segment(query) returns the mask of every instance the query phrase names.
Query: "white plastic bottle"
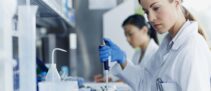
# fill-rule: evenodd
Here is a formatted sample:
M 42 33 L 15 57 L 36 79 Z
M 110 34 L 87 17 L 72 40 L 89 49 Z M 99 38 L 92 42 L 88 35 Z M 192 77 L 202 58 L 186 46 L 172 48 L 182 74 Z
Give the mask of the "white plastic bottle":
M 37 91 L 36 88 L 36 12 L 38 7 L 37 6 L 33 6 L 25 5 L 23 6 L 19 6 L 18 9 L 18 23 L 19 41 L 19 68 L 20 80 L 20 91 Z
M 58 51 L 68 52 L 64 50 L 59 48 L 55 48 L 52 53 L 52 62 L 51 62 L 49 70 L 46 76 L 46 81 L 42 82 L 39 83 L 39 91 L 61 91 L 62 88 L 62 91 L 79 91 L 78 88 L 78 83 L 75 81 L 62 81 L 57 69 L 56 70 L 56 65 L 54 59 L 55 55 L 54 57 L 55 51 L 60 50 Z
M 52 82 L 56 82 L 61 81 L 61 78 L 56 67 L 56 64 L 54 59 L 55 57 L 55 52 L 59 50 L 60 51 L 66 52 L 68 51 L 58 48 L 54 48 L 52 52 L 52 59 L 48 72 L 46 76 L 46 81 Z

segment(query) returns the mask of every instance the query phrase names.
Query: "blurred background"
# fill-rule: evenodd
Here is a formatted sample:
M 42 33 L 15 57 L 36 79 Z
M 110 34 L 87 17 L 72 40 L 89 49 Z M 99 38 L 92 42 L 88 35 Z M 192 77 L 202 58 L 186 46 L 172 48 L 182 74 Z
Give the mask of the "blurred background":
M 137 0 L 27 0 L 1 0 L 0 6 L 2 6 L 0 10 L 4 11 L 6 12 L 10 10 L 10 5 L 12 5 L 12 2 L 16 2 L 15 11 L 11 19 L 11 20 L 5 16 L 1 16 L 0 21 L 11 21 L 11 36 L 5 37 L 10 34 L 4 31 L 6 26 L 4 22 L 0 23 L 2 26 L 0 27 L 1 31 L 0 36 L 2 36 L 0 43 L 1 44 L 0 49 L 0 56 L 4 57 L 4 55 L 11 54 L 13 66 L 12 77 L 16 91 L 19 89 L 21 82 L 21 72 L 26 72 L 21 70 L 21 65 L 25 63 L 20 61 L 25 59 L 20 56 L 24 54 L 29 54 L 24 57 L 34 58 L 34 61 L 32 63 L 38 60 L 48 68 L 51 62 L 52 58 L 52 50 L 55 48 L 61 48 L 68 51 L 67 53 L 63 52 L 56 52 L 55 58 L 55 62 L 57 66 L 58 71 L 60 72 L 65 70 L 69 76 L 82 77 L 85 81 L 90 82 L 94 82 L 94 76 L 98 74 L 103 74 L 103 65 L 99 62 L 98 47 L 101 44 L 103 36 L 111 39 L 115 42 L 124 50 L 126 50 L 129 59 L 131 60 L 134 49 L 132 49 L 126 40 L 121 24 L 129 15 L 136 13 L 140 14 L 144 14 Z M 211 26 L 208 24 L 211 24 L 211 14 L 210 10 L 211 6 L 211 0 L 184 0 L 183 5 L 198 19 L 199 23 L 203 26 L 207 33 L 208 37 L 208 43 L 211 44 Z M 27 14 L 27 8 L 20 7 L 28 4 L 37 6 L 37 10 L 35 10 L 34 19 L 34 25 L 29 25 L 33 23 L 30 19 L 27 26 L 27 23 L 21 22 L 24 17 L 24 14 Z M 159 35 L 159 41 L 161 42 L 165 34 L 163 35 Z M 4 48 L 10 49 L 13 51 L 5 53 Z M 7 74 L 5 70 L 0 70 L 1 74 Z M 21 27 L 20 22 L 24 27 L 23 28 L 26 32 L 21 31 Z M 11 37 L 12 41 L 8 44 L 3 44 L 9 42 L 8 38 Z M 3 6 L 4 2 L 9 2 L 8 6 Z M 35 50 L 30 50 L 30 48 L 35 48 Z M 31 29 L 35 29 L 35 31 L 31 31 Z M 2 77 L 6 77 L 6 75 L 2 75 Z M 42 71 L 46 68 L 41 68 Z M 36 73 L 38 70 L 36 67 Z M 21 14 L 23 17 L 21 18 Z

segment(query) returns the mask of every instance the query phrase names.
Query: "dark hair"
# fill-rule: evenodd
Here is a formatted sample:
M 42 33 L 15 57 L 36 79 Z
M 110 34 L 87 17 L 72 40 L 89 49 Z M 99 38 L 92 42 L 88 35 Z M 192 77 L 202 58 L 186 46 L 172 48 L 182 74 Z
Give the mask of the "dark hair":
M 158 44 L 157 32 L 152 28 L 154 27 L 150 27 L 152 26 L 148 23 L 146 21 L 144 17 L 144 16 L 136 14 L 130 16 L 123 22 L 122 27 L 123 27 L 130 24 L 131 25 L 133 25 L 140 29 L 142 29 L 145 25 L 148 29 L 148 34 L 150 37 L 150 38 L 154 39 L 154 41 Z
M 141 4 L 140 0 L 138 0 L 139 4 Z

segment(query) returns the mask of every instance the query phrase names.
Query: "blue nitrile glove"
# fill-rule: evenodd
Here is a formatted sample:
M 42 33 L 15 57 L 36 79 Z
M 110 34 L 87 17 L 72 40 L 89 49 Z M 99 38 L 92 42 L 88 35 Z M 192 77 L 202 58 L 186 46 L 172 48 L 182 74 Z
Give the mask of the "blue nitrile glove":
M 99 46 L 99 52 L 101 64 L 102 63 L 109 60 L 108 59 L 108 58 L 111 53 L 111 48 L 109 46 L 105 45 L 103 46 Z
M 126 59 L 126 54 L 123 52 L 125 51 L 123 51 L 115 44 L 110 40 L 108 39 L 104 39 L 106 45 L 100 48 L 99 47 L 100 55 L 101 62 L 107 61 L 108 60 L 108 56 L 111 55 L 111 60 L 112 62 L 116 61 L 121 64 L 125 63 Z

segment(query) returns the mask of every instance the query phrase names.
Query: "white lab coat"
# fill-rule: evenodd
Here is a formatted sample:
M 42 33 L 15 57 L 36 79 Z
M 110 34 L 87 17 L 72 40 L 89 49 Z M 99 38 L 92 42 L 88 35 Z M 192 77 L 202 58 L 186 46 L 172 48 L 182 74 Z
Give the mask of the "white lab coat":
M 144 55 L 142 54 L 141 53 L 141 50 L 139 50 L 135 51 L 135 52 L 132 58 L 132 62 L 131 62 L 134 66 L 139 67 L 145 67 L 150 61 L 150 60 L 154 55 L 158 49 L 158 46 L 153 39 L 151 39 L 147 47 Z M 122 77 L 118 75 L 124 75 L 122 74 L 121 73 L 121 69 L 119 65 L 117 64 L 115 64 L 112 68 L 112 70 L 111 70 L 113 74 L 121 78 Z M 124 79 L 124 78 L 120 80 L 122 80 L 128 84 L 130 85 L 130 82 L 126 81 L 128 80 L 132 77 L 127 77 L 129 78 Z M 143 57 L 141 61 L 142 62 L 139 62 L 140 56 L 141 56 L 142 55 L 143 55 Z M 148 81 L 146 80 L 145 80 L 146 82 L 145 83 Z M 141 86 L 143 87 L 142 89 L 145 87 Z
M 136 65 L 143 66 L 144 66 L 149 62 L 148 59 L 149 61 L 151 57 L 155 54 L 158 49 L 158 46 L 153 39 L 150 39 L 150 41 L 147 47 L 144 55 L 142 54 L 141 53 L 141 50 L 139 50 L 135 51 L 135 52 L 132 58 L 132 63 Z M 140 56 L 141 56 L 142 55 L 143 55 L 143 57 L 141 61 L 142 62 L 139 62 Z
M 209 48 L 206 42 L 203 38 L 198 32 L 198 23 L 193 21 L 187 21 L 173 39 L 172 40 L 169 34 L 165 37 L 158 50 L 154 57 L 151 59 L 151 63 L 147 64 L 146 67 L 138 67 L 134 66 L 130 61 L 123 71 L 122 69 L 120 75 L 118 76 L 125 80 L 126 80 L 133 89 L 135 91 L 159 91 L 156 87 L 156 80 L 159 78 L 163 81 L 162 86 L 164 91 L 211 91 L 210 88 L 210 73 L 209 66 L 210 68 L 209 61 L 211 61 L 211 60 Z M 142 84 L 144 83 L 143 82 L 147 77 L 147 83 Z M 145 87 L 147 88 L 142 88 Z

